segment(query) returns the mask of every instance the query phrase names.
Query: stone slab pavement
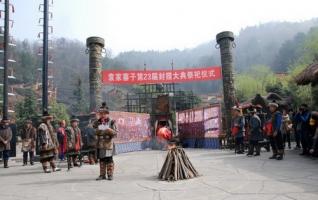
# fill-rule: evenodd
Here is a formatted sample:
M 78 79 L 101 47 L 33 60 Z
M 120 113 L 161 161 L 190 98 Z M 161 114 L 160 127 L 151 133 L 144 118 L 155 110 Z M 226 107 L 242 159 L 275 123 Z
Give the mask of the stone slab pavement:
M 225 150 L 186 149 L 187 154 L 201 176 L 194 179 L 175 182 L 167 182 L 156 180 L 166 155 L 166 151 L 147 151 L 127 153 L 115 156 L 115 175 L 113 181 L 95 181 L 99 171 L 98 166 L 85 165 L 80 168 L 74 168 L 67 172 L 66 163 L 60 163 L 63 171 L 49 174 L 42 173 L 39 162 L 32 166 L 23 167 L 21 162 L 11 160 L 9 169 L 0 168 L 0 200 L 102 200 L 201 200 L 217 200 L 222 199 L 226 200 L 253 199 L 271 200 L 306 199 L 313 200 L 318 199 L 318 160 L 313 160 L 307 157 L 298 156 L 299 151 L 291 150 L 286 152 L 286 157 L 284 161 L 269 160 L 270 153 L 265 152 L 259 157 L 247 157 L 243 155 L 234 155 L 233 151 Z

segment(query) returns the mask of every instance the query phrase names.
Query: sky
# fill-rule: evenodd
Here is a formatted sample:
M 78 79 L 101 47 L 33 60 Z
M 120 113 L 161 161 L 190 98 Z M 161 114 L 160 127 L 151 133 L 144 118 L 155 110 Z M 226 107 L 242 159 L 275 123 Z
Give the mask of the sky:
M 99 36 L 105 38 L 106 48 L 111 49 L 113 56 L 121 52 L 133 50 L 158 50 L 162 51 L 172 49 L 180 49 L 191 48 L 214 39 L 216 34 L 222 31 L 228 30 L 238 34 L 241 29 L 250 26 L 273 21 L 284 21 L 299 22 L 313 18 L 318 17 L 317 9 L 318 5 L 318 0 L 228 0 L 224 1 L 218 0 L 53 0 L 53 6 L 50 8 L 53 14 L 53 18 L 50 23 L 53 27 L 53 37 L 65 37 L 71 39 L 76 39 L 85 43 L 87 37 L 94 36 Z M 42 31 L 37 21 L 43 16 L 38 10 L 43 0 L 10 0 L 15 8 L 15 12 L 11 15 L 14 22 L 12 33 L 13 37 L 21 40 L 25 39 L 36 40 L 38 33 Z

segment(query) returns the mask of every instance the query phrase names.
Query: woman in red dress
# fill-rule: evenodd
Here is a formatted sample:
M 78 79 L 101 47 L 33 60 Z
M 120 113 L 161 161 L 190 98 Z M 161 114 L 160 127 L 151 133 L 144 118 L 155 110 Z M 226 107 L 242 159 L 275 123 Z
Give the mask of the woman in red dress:
M 59 127 L 57 132 L 59 144 L 59 158 L 62 162 L 65 158 L 65 154 L 67 149 L 67 136 L 65 130 L 66 124 L 65 120 L 61 120 L 59 123 Z

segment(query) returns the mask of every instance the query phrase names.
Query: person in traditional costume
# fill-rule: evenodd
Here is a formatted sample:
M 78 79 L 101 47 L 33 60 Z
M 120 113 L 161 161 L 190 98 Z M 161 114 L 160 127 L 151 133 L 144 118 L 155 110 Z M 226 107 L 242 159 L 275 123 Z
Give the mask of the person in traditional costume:
M 49 112 L 44 112 L 42 118 L 42 123 L 39 125 L 38 130 L 38 145 L 40 153 L 40 161 L 42 164 L 42 168 L 43 166 L 44 173 L 51 173 L 51 171 L 50 167 L 51 167 L 53 172 L 60 171 L 61 169 L 56 166 L 54 159 L 58 152 L 59 145 L 58 143 L 57 136 L 51 123 L 52 119 L 53 121 L 53 116 L 48 113 Z
M 2 156 L 4 164 L 4 168 L 9 168 L 8 164 L 10 153 L 11 147 L 10 143 L 12 139 L 12 131 L 9 125 L 10 121 L 10 120 L 5 118 L 0 121 L 0 153 L 2 153 Z
M 65 129 L 66 127 L 66 122 L 65 120 L 61 120 L 59 123 L 59 127 L 57 131 L 57 135 L 59 144 L 59 154 L 58 156 L 61 161 L 65 160 L 65 156 L 67 148 L 67 137 Z
M 290 119 L 289 114 L 285 108 L 283 111 L 282 117 L 282 121 L 281 130 L 283 137 L 283 141 L 284 149 L 286 146 L 286 141 L 288 144 L 288 148 L 291 149 L 291 142 L 290 133 L 292 129 L 292 123 Z
M 31 166 L 32 165 L 34 165 L 34 155 L 36 144 L 36 129 L 37 128 L 33 127 L 32 122 L 31 120 L 27 120 L 26 119 L 25 124 L 21 132 L 22 145 L 22 149 L 21 150 L 23 153 L 23 166 L 26 166 L 28 161 L 28 155 L 29 157 Z
M 113 138 L 117 136 L 117 128 L 115 122 L 115 120 L 112 120 L 109 116 L 109 112 L 108 108 L 104 102 L 98 111 L 99 117 L 99 119 L 94 122 L 93 126 L 96 131 L 97 139 L 97 156 L 99 160 L 100 166 L 100 174 L 98 178 L 95 180 L 106 180 L 106 170 L 107 172 L 107 176 L 108 180 L 113 180 L 114 166 L 113 156 L 114 154 L 114 147 Z
M 96 151 L 96 146 L 97 138 L 95 129 L 93 128 L 93 124 L 96 119 L 96 113 L 94 112 L 93 111 L 90 115 L 90 119 L 88 125 L 84 128 L 82 136 L 83 144 L 83 149 L 88 152 L 88 154 L 89 164 L 93 165 L 97 162 Z
M 260 156 L 260 146 L 259 141 L 263 140 L 262 133 L 261 120 L 257 114 L 257 110 L 254 108 L 249 112 L 251 113 L 251 117 L 249 123 L 250 130 L 249 133 L 249 150 L 247 156 Z M 255 155 L 254 152 L 254 148 L 255 150 Z
M 271 133 L 269 136 L 270 141 L 273 153 L 273 155 L 268 159 L 273 159 L 282 160 L 284 155 L 283 135 L 282 134 L 281 130 L 282 120 L 282 115 L 280 111 L 278 109 L 279 105 L 277 103 L 273 102 L 274 103 L 269 103 L 269 109 L 271 114 L 271 118 L 270 120 L 272 128 L 271 129 Z
M 79 156 L 82 145 L 82 141 L 81 132 L 80 128 L 78 127 L 79 123 L 79 119 L 73 116 L 71 120 L 71 126 L 66 128 L 67 142 L 67 147 L 68 163 L 69 167 L 75 166 L 79 166 L 77 162 L 78 156 Z
M 238 154 L 243 154 L 244 152 L 244 145 L 245 127 L 245 120 L 241 113 L 241 109 L 238 107 L 234 106 L 232 109 L 232 126 L 231 131 L 235 141 L 235 152 Z

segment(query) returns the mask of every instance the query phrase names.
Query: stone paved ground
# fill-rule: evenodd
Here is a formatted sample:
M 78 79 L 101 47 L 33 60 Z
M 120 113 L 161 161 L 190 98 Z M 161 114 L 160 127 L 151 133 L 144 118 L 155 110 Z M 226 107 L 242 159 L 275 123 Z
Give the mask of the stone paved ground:
M 300 157 L 295 150 L 287 151 L 286 159 L 282 161 L 269 160 L 270 153 L 263 153 L 261 157 L 249 158 L 243 155 L 235 155 L 231 152 L 226 150 L 214 150 L 186 149 L 188 156 L 202 176 L 194 179 L 176 182 L 168 182 L 158 181 L 156 177 L 160 169 L 166 154 L 164 151 L 148 151 L 122 154 L 115 157 L 116 169 L 114 182 L 106 181 L 98 182 L 94 180 L 98 174 L 98 166 L 85 165 L 80 168 L 72 169 L 69 173 L 65 168 L 65 163 L 60 164 L 64 171 L 50 174 L 42 174 L 39 162 L 34 166 L 22 167 L 20 162 L 11 161 L 11 167 L 7 169 L 0 168 L 0 200 L 7 200 L 19 199 L 28 200 L 42 200 L 46 199 L 53 200 L 79 200 L 83 199 L 96 200 L 189 200 L 245 199 L 254 199 L 308 199 L 313 200 L 318 199 L 318 160 L 313 160 L 309 158 Z

